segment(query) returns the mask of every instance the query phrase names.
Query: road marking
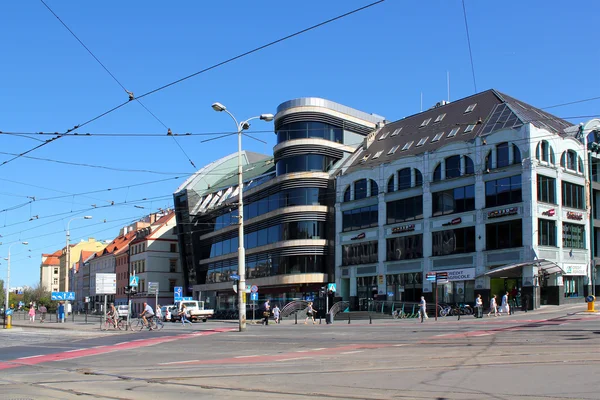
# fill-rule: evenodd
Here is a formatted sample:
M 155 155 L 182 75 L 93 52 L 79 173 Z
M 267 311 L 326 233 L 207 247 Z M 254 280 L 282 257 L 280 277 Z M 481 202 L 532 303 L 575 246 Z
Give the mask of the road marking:
M 312 351 L 319 351 L 327 349 L 325 348 L 315 348 L 317 349 L 312 349 Z
M 131 342 L 119 342 L 121 343 L 116 343 L 115 346 L 126 344 Z
M 163 363 L 157 364 L 160 365 L 167 365 L 180 364 L 184 364 L 186 363 L 197 362 L 201 360 L 188 360 L 186 361 L 179 361 Z
M 342 352 L 339 354 L 351 354 L 360 353 L 364 351 L 362 350 L 359 350 L 355 351 Z
M 257 357 L 260 355 L 248 355 L 244 356 L 239 356 L 233 357 L 238 359 L 242 358 L 246 358 Z
M 484 336 L 488 336 L 492 334 L 489 333 L 484 333 L 480 334 L 476 334 L 473 336 L 479 337 Z
M 278 362 L 287 361 L 299 360 L 306 359 L 310 359 L 313 357 L 297 357 L 295 358 L 290 358 L 278 360 L 274 360 Z
M 300 350 L 295 352 L 299 353 L 304 353 L 310 351 L 308 350 Z
M 74 352 L 86 350 L 85 348 L 78 348 L 80 349 L 75 349 L 67 351 L 65 351 L 65 353 L 69 353 Z
M 33 356 L 23 357 L 17 358 L 20 360 L 25 359 L 29 359 L 38 357 L 42 357 L 44 355 L 35 355 Z
M 398 347 L 405 346 L 405 344 L 397 344 L 393 345 L 393 347 Z

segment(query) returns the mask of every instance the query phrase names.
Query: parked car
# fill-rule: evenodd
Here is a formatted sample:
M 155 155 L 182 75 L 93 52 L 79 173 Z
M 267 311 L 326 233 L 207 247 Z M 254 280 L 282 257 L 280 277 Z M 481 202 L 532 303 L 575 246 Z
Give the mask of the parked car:
M 129 309 L 128 305 L 118 305 L 117 308 L 117 313 L 120 318 L 127 318 L 128 313 Z
M 170 321 L 174 322 L 176 321 L 178 317 L 177 312 L 177 307 L 174 305 L 166 305 L 161 307 L 161 311 L 162 317 L 164 322 Z M 169 310 L 171 317 L 169 320 L 167 317 L 167 310 Z
M 176 302 L 177 311 L 172 315 L 179 319 L 181 318 L 177 315 L 180 310 L 184 304 L 190 315 L 188 318 L 191 322 L 199 321 L 206 322 L 208 318 L 212 318 L 214 313 L 214 309 L 204 309 L 204 301 L 198 301 L 192 300 L 190 301 Z

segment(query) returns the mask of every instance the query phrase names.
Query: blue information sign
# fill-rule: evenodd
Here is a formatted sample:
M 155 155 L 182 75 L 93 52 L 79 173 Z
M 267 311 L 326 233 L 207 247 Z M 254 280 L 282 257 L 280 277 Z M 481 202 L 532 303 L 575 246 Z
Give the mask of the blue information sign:
M 258 293 L 256 292 L 252 292 L 250 295 L 250 300 L 253 301 L 257 301 L 258 299 Z
M 183 288 L 181 287 L 175 287 L 174 290 L 174 301 L 182 301 L 183 299 Z
M 68 300 L 70 301 L 75 300 L 75 292 L 52 292 L 51 295 L 51 300 L 60 301 L 64 301 Z

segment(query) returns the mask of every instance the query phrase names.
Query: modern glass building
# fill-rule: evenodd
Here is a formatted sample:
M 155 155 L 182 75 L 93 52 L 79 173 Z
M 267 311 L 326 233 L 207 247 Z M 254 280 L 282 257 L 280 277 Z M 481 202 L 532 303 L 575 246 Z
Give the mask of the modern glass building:
M 340 165 L 354 152 L 365 136 L 383 122 L 382 117 L 362 112 L 327 100 L 315 98 L 302 98 L 283 103 L 278 107 L 274 122 L 277 141 L 272 157 L 249 152 L 243 154 L 245 248 L 246 252 L 246 283 L 259 286 L 259 302 L 266 298 L 283 305 L 293 299 L 308 299 L 316 296 L 323 285 L 334 280 L 335 198 L 335 176 Z M 184 268 L 187 295 L 207 301 L 209 306 L 218 310 L 235 308 L 236 301 L 231 276 L 237 274 L 238 229 L 237 206 L 237 152 L 205 166 L 176 190 L 174 197 L 182 264 Z

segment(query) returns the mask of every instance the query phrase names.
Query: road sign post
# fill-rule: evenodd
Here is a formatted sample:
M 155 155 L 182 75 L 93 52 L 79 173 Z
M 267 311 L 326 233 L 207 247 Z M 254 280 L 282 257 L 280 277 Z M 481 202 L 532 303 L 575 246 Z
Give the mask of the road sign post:
M 179 302 L 183 300 L 183 288 L 181 287 L 174 287 L 174 300 L 175 302 Z

